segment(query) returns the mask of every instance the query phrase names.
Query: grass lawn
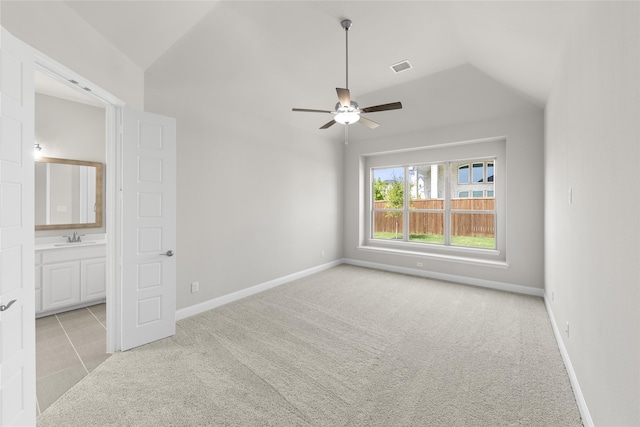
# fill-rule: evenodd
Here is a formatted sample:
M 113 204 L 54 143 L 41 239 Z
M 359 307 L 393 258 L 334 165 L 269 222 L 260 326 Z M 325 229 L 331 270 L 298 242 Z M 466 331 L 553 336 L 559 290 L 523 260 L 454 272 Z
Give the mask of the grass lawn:
M 490 237 L 451 236 L 451 244 L 455 246 L 486 248 L 495 248 L 495 238 Z M 444 235 L 418 234 L 410 234 L 409 240 L 413 242 L 433 243 L 444 244 Z M 398 238 L 396 239 L 396 233 L 380 232 L 376 232 L 373 238 L 389 240 L 402 240 L 403 238 L 402 234 L 398 232 Z

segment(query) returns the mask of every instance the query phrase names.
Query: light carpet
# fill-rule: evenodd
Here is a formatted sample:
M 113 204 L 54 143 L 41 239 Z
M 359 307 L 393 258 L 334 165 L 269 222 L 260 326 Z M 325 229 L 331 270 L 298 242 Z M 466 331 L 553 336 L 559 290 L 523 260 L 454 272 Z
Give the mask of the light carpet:
M 541 298 L 514 294 L 346 265 L 342 265 L 178 322 L 176 335 L 127 352 L 114 354 L 39 416 L 38 426 L 318 426 L 582 426 L 578 408 Z

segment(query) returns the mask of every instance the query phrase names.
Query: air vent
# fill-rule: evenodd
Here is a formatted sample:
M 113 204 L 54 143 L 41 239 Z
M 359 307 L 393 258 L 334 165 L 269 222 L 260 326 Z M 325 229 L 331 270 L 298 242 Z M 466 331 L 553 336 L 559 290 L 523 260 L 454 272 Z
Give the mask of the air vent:
M 396 73 L 402 72 L 412 68 L 412 66 L 407 59 L 398 63 L 391 65 L 390 68 Z

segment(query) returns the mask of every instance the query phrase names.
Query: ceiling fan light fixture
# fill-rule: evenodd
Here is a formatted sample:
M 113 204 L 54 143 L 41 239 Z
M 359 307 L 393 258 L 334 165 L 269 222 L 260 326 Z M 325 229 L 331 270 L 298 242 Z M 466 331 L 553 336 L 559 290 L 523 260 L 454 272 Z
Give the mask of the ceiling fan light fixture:
M 337 123 L 344 124 L 349 124 L 356 123 L 360 118 L 360 114 L 354 111 L 344 111 L 346 112 L 341 112 L 337 113 L 334 119 Z

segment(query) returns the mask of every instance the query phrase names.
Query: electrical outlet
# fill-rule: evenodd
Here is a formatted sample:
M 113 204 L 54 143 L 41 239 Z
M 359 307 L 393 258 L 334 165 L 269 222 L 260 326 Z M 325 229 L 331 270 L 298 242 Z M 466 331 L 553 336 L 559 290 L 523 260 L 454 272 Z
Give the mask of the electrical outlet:
M 552 291 L 551 296 L 552 301 L 555 301 L 555 295 L 554 291 Z
M 199 282 L 197 281 L 191 283 L 191 293 L 195 293 L 199 291 Z
M 321 252 L 321 258 L 324 259 L 325 257 L 325 252 L 323 249 Z
M 569 337 L 569 322 L 567 321 L 566 323 L 565 330 L 567 337 Z
M 571 204 L 572 204 L 573 199 L 572 194 L 572 188 L 569 188 L 568 195 L 568 203 Z
M 423 267 L 423 262 L 418 262 L 416 263 L 417 267 Z

